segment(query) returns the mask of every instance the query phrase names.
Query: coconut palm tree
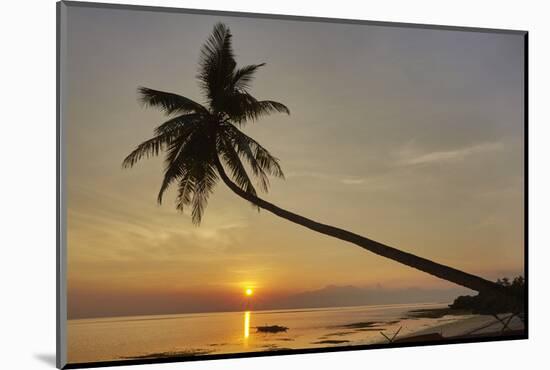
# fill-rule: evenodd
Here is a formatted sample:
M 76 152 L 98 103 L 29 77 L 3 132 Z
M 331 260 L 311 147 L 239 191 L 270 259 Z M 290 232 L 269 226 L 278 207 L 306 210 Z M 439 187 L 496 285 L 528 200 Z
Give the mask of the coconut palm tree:
M 236 194 L 259 209 L 263 209 L 287 220 L 317 232 L 357 245 L 371 252 L 476 291 L 502 292 L 502 287 L 485 279 L 386 245 L 346 230 L 318 222 L 281 208 L 259 197 L 252 179 L 256 179 L 257 186 L 266 193 L 269 187 L 269 176 L 285 178 L 278 159 L 256 141 L 239 130 L 247 123 L 274 113 L 290 113 L 286 106 L 276 101 L 256 99 L 249 91 L 255 74 L 265 63 L 237 67 L 232 48 L 232 36 L 228 27 L 218 22 L 201 50 L 199 66 L 198 81 L 206 102 L 206 106 L 178 94 L 141 87 L 137 91 L 144 105 L 160 109 L 171 118 L 155 129 L 153 137 L 137 146 L 123 161 L 123 168 L 132 167 L 142 158 L 165 154 L 165 171 L 158 197 L 158 204 L 162 202 L 163 196 L 168 187 L 174 184 L 177 188 L 176 208 L 181 211 L 190 206 L 192 222 L 198 226 L 201 222 L 209 196 L 220 179 Z

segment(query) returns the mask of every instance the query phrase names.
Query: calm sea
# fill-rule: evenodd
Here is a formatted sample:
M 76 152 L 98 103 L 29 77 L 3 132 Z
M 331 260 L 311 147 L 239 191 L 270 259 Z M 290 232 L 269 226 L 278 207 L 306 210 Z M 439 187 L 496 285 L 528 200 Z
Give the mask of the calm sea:
M 411 304 L 330 308 L 186 314 L 124 317 L 92 319 L 68 320 L 68 359 L 70 363 L 122 360 L 128 359 L 175 356 L 198 356 L 206 354 L 222 354 L 257 351 L 269 351 L 285 349 L 315 348 L 380 343 L 387 341 L 380 332 L 390 336 L 400 328 L 399 337 L 446 322 L 463 319 L 459 316 L 434 319 L 424 318 L 419 319 L 407 318 L 406 312 L 414 309 L 446 307 L 445 304 Z M 257 331 L 256 326 L 275 325 L 288 327 L 287 332 L 271 333 L 262 333 Z

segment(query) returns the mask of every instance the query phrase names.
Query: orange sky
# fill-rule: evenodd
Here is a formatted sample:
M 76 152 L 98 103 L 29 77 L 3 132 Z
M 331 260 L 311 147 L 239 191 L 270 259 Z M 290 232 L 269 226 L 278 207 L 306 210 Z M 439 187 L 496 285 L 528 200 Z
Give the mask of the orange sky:
M 280 158 L 287 180 L 272 180 L 272 188 L 265 198 L 284 208 L 446 264 L 492 279 L 523 273 L 523 46 L 521 36 L 509 35 L 256 19 L 77 8 L 69 8 L 67 132 L 68 260 L 69 317 L 103 315 L 106 304 L 116 315 L 128 313 L 138 304 L 153 313 L 167 311 L 176 296 L 177 305 L 200 301 L 199 310 L 216 310 L 238 307 L 244 287 L 255 286 L 259 297 L 268 300 L 334 285 L 361 287 L 451 289 L 453 285 L 366 252 L 358 247 L 309 231 L 265 212 L 257 212 L 219 183 L 200 227 L 192 226 L 189 215 L 176 213 L 171 192 L 162 206 L 155 204 L 162 173 L 162 159 L 147 160 L 131 170 L 121 170 L 122 159 L 140 142 L 148 138 L 163 118 L 159 111 L 145 110 L 136 103 L 136 88 L 140 85 L 176 92 L 200 101 L 195 77 L 200 46 L 216 21 L 224 21 L 232 30 L 239 64 L 267 62 L 256 78 L 253 94 L 289 105 L 292 115 L 270 117 L 243 129 Z

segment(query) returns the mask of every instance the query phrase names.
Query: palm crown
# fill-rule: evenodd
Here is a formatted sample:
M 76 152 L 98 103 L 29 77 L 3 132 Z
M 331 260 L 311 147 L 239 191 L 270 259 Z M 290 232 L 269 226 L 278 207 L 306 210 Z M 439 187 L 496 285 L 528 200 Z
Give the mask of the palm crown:
M 140 87 L 138 93 L 144 105 L 158 108 L 171 118 L 155 129 L 154 137 L 142 143 L 126 157 L 123 163 L 123 167 L 131 167 L 141 159 L 165 153 L 165 172 L 158 196 L 158 202 L 161 203 L 165 192 L 170 185 L 177 182 L 176 208 L 181 211 L 190 205 L 193 224 L 200 224 L 210 194 L 219 178 L 218 167 L 222 161 L 228 169 L 233 181 L 246 193 L 256 195 L 256 189 L 245 167 L 247 163 L 261 190 L 267 191 L 269 186 L 268 175 L 284 178 L 284 174 L 276 158 L 257 142 L 238 129 L 248 122 L 276 112 L 290 113 L 288 108 L 281 103 L 269 100 L 258 100 L 249 93 L 252 81 L 256 72 L 265 63 L 237 67 L 232 47 L 232 36 L 230 30 L 224 24 L 218 23 L 206 43 L 202 46 L 197 77 L 206 101 L 203 105 L 181 95 Z

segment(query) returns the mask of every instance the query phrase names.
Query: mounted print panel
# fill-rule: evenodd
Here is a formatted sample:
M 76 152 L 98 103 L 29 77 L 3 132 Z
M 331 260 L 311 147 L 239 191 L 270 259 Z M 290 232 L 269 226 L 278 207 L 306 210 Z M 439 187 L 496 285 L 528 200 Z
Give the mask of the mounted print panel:
M 527 32 L 72 2 L 60 2 L 58 12 L 58 367 L 65 368 L 255 356 L 527 338 L 526 192 L 527 148 L 526 75 Z

